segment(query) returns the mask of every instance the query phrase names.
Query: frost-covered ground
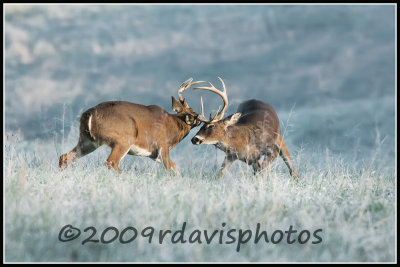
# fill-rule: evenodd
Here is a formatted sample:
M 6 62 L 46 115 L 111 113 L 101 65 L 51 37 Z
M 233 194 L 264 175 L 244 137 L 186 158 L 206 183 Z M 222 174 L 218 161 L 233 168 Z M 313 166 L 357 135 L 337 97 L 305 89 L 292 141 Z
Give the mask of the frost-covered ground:
M 347 152 L 338 153 L 326 147 L 322 149 L 309 144 L 297 149 L 289 144 L 295 167 L 302 177 L 298 182 L 292 180 L 282 159 L 275 160 L 269 172 L 253 177 L 251 169 L 241 162 L 236 162 L 227 176 L 220 180 L 215 177 L 223 158 L 223 153 L 211 147 L 196 147 L 188 143 L 192 133 L 172 151 L 172 158 L 177 164 L 182 174 L 181 178 L 167 175 L 161 164 L 146 158 L 126 156 L 120 165 L 124 173 L 119 175 L 105 167 L 104 162 L 111 150 L 104 146 L 61 172 L 57 169 L 57 157 L 62 145 L 42 141 L 30 142 L 18 140 L 15 136 L 5 143 L 5 253 L 7 261 L 265 261 L 270 262 L 287 261 L 395 261 L 395 208 L 396 192 L 394 158 L 384 150 L 385 139 L 377 132 L 373 151 L 360 151 L 358 146 L 349 147 Z M 118 238 L 110 244 L 90 243 L 80 244 L 92 234 L 92 230 L 82 231 L 88 226 L 94 226 L 98 232 L 93 238 L 99 240 L 104 229 L 111 226 L 116 227 L 120 233 L 127 227 L 135 227 L 139 237 L 127 244 L 121 244 Z M 80 229 L 82 236 L 70 242 L 60 242 L 57 238 L 62 227 L 69 224 Z M 291 225 L 296 232 L 289 238 L 296 243 L 287 244 L 287 232 L 277 244 L 272 244 L 272 235 L 276 230 L 288 231 Z M 184 236 L 185 243 L 172 244 L 171 235 L 181 229 L 185 221 L 186 225 Z M 77 139 L 77 130 L 75 129 L 65 138 L 64 151 L 73 147 Z M 267 231 L 269 244 L 262 239 L 256 244 L 255 239 L 258 222 L 262 231 Z M 298 240 L 300 231 L 308 230 L 311 236 L 308 242 L 300 245 Z M 152 241 L 141 236 L 141 231 L 150 226 L 155 230 Z M 208 245 L 203 233 L 205 229 L 210 233 L 219 230 L 213 240 Z M 201 244 L 190 236 L 196 229 L 202 231 Z M 160 243 L 160 231 L 173 231 Z M 297 136 L 293 131 L 287 130 L 286 140 L 292 144 L 290 134 Z M 106 241 L 113 238 L 114 232 L 110 231 L 103 237 Z M 295 115 L 286 114 L 294 129 L 297 124 L 291 121 Z M 243 242 L 237 252 L 240 228 Z M 323 229 L 315 234 L 321 238 L 321 243 L 311 244 L 320 240 L 312 234 L 319 229 Z M 133 232 L 127 231 L 123 241 L 133 236 Z M 230 229 L 235 241 L 226 235 Z M 312 130 L 318 125 L 308 124 Z M 280 240 L 277 233 L 273 241 Z M 308 238 L 302 235 L 302 242 Z
M 139 6 L 135 5 L 9 6 L 5 6 L 5 82 L 4 187 L 5 261 L 12 261 L 281 261 L 366 262 L 395 261 L 396 194 L 395 21 L 394 7 L 390 5 L 303 6 L 277 5 L 246 6 L 222 5 Z M 183 177 L 168 176 L 160 164 L 146 158 L 126 156 L 121 163 L 122 175 L 107 169 L 104 164 L 110 149 L 102 147 L 62 172 L 58 170 L 58 156 L 74 147 L 78 138 L 78 117 L 82 111 L 102 101 L 119 99 L 144 104 L 157 104 L 171 112 L 170 95 L 176 96 L 179 84 L 191 76 L 196 80 L 210 80 L 219 89 L 218 75 L 226 82 L 230 103 L 227 114 L 233 113 L 241 101 L 251 98 L 263 99 L 274 106 L 280 119 L 284 137 L 301 178 L 297 183 L 292 180 L 282 159 L 275 160 L 269 171 L 257 176 L 242 162 L 235 162 L 229 175 L 220 180 L 214 177 L 223 161 L 223 153 L 207 146 L 193 146 L 190 142 L 198 127 L 171 151 L 171 157 L 176 163 Z M 92 225 L 98 230 L 93 239 L 101 240 L 102 231 L 110 226 L 116 227 L 120 236 L 126 227 L 134 227 L 138 232 L 137 238 L 128 244 L 121 244 L 118 238 L 110 244 L 92 243 L 81 244 L 93 231 L 84 229 Z M 221 100 L 209 93 L 188 91 L 185 95 L 193 109 L 199 110 L 199 96 L 204 95 L 206 112 L 215 112 Z M 61 242 L 58 238 L 61 228 L 69 224 L 82 230 L 80 237 L 70 242 Z M 185 223 L 184 243 L 173 244 L 171 237 Z M 262 231 L 268 231 L 268 244 L 262 239 L 254 243 L 258 222 Z M 156 231 L 151 241 L 140 234 L 149 225 Z M 191 235 L 196 229 L 201 231 L 200 241 L 190 243 Z M 160 245 L 160 230 L 171 230 Z M 299 244 L 298 237 L 305 238 L 308 230 L 311 238 L 304 244 Z M 296 242 L 287 244 L 289 227 L 296 231 L 289 239 Z M 103 236 L 104 241 L 113 239 L 113 229 Z M 208 245 L 204 230 L 210 235 L 218 231 Z M 129 228 L 122 240 L 130 239 L 133 232 Z M 281 241 L 273 244 L 279 236 L 279 229 L 284 235 Z M 239 238 L 247 241 L 238 248 Z

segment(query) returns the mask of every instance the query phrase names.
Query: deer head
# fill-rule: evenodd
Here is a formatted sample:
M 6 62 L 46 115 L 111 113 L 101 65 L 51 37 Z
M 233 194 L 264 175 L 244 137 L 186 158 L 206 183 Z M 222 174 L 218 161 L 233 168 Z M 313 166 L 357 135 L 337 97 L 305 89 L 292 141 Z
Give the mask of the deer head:
M 198 118 L 198 114 L 186 103 L 186 99 L 182 97 L 182 93 L 190 87 L 196 84 L 202 83 L 203 81 L 192 82 L 193 78 L 190 78 L 181 84 L 178 91 L 179 99 L 179 101 L 172 96 L 172 107 L 173 111 L 177 112 L 177 116 L 184 120 L 186 124 L 190 125 L 192 127 L 198 126 L 201 122 Z
M 196 145 L 203 144 L 216 144 L 225 140 L 226 136 L 226 131 L 228 127 L 234 125 L 240 119 L 241 113 L 236 113 L 223 119 L 223 117 L 228 105 L 228 100 L 226 91 L 226 87 L 222 79 L 218 77 L 222 84 L 223 88 L 222 92 L 217 89 L 210 83 L 210 87 L 197 87 L 193 89 L 207 90 L 215 93 L 223 99 L 224 105 L 221 111 L 220 107 L 213 118 L 211 113 L 209 118 L 211 119 L 207 120 L 204 115 L 204 110 L 202 96 L 201 99 L 201 114 L 196 119 L 200 121 L 204 123 L 204 124 L 196 135 L 191 139 L 192 143 Z

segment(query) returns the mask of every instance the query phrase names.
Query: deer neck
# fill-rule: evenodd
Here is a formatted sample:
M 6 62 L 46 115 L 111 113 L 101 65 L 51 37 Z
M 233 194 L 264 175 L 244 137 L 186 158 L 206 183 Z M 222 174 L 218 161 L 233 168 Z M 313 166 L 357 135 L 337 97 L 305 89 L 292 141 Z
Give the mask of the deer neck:
M 227 152 L 231 147 L 230 133 L 227 130 L 224 135 L 219 138 L 218 142 L 214 144 L 215 147 L 225 152 Z
M 225 152 L 229 150 L 236 151 L 240 150 L 241 144 L 244 142 L 242 141 L 247 139 L 247 133 L 240 130 L 237 126 L 233 125 L 227 128 L 225 134 L 221 139 L 216 145 L 217 147 Z
M 178 139 L 177 142 L 180 142 L 190 131 L 192 127 L 185 122 L 185 117 L 183 116 L 178 116 L 178 114 L 173 114 L 171 115 L 175 123 L 174 127 L 175 126 L 178 133 L 177 136 Z

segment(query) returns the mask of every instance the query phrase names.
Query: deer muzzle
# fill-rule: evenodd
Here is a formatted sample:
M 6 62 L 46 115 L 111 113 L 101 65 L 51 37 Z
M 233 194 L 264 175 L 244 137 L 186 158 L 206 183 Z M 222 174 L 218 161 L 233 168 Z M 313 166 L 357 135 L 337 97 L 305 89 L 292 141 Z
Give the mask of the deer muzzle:
M 203 142 L 204 138 L 196 135 L 197 136 L 194 136 L 191 140 L 192 144 L 197 145 L 199 145 Z

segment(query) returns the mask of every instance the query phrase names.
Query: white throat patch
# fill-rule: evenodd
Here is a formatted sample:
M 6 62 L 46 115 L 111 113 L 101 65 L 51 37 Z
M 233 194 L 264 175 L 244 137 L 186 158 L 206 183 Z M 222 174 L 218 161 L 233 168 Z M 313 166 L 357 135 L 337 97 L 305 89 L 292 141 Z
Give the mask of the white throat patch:
M 215 146 L 220 149 L 223 150 L 227 149 L 226 148 L 226 144 L 220 141 L 219 141 L 215 143 Z
M 215 145 L 219 143 L 219 141 L 215 140 L 206 140 L 202 142 L 202 144 L 213 145 Z

